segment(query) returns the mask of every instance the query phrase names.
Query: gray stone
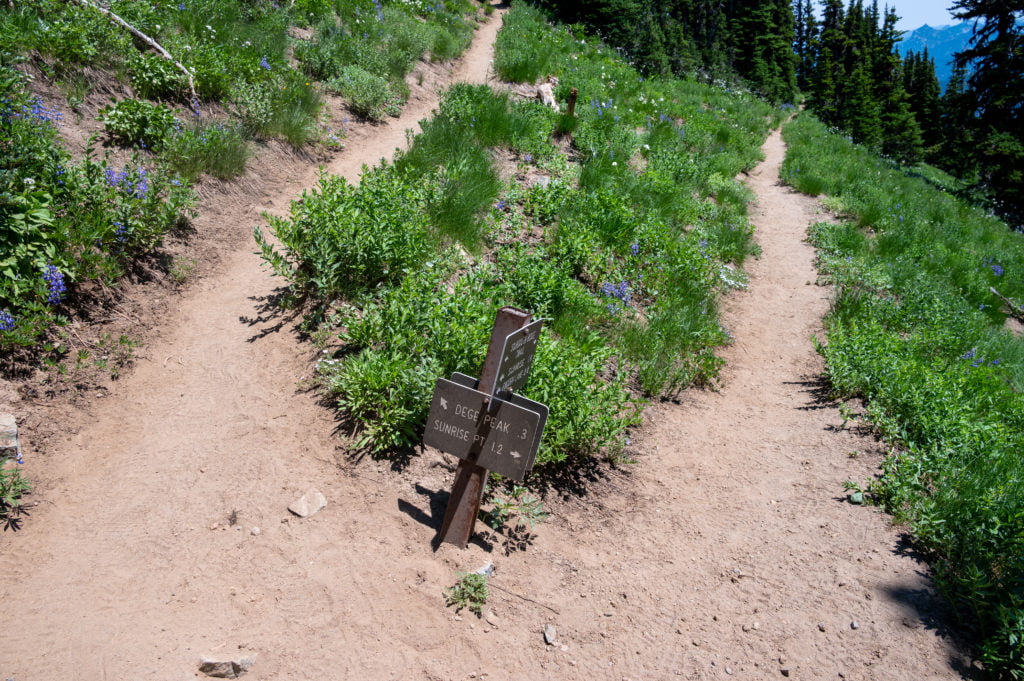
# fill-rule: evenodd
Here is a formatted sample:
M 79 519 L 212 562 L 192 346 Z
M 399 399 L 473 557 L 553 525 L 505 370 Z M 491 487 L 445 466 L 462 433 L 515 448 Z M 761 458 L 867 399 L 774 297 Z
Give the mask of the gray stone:
M 556 642 L 557 638 L 557 631 L 555 627 L 550 624 L 546 624 L 544 631 L 544 639 L 547 645 L 552 645 Z
M 853 620 L 850 625 L 851 629 L 856 630 L 860 628 L 859 622 L 857 620 Z
M 0 458 L 20 458 L 20 449 L 16 419 L 13 414 L 5 413 L 0 413 Z
M 215 678 L 236 679 L 246 673 L 255 661 L 251 656 L 237 660 L 230 660 L 222 661 L 207 659 L 202 660 L 199 667 L 199 671 L 207 676 Z
M 325 496 L 318 490 L 311 489 L 288 507 L 289 511 L 302 518 L 308 517 L 316 513 L 325 507 L 327 503 Z
M 252 527 L 250 531 L 251 535 L 254 536 L 259 536 L 261 533 L 261 529 L 258 527 Z

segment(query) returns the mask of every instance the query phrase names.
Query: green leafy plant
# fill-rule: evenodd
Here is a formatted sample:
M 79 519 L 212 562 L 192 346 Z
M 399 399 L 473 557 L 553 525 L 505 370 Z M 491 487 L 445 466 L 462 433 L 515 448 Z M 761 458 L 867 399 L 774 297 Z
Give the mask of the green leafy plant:
M 118 143 L 127 146 L 139 146 L 157 151 L 161 149 L 173 131 L 177 122 L 172 111 L 166 106 L 159 104 L 153 104 L 135 99 L 125 99 L 99 110 L 99 116 L 108 135 Z
M 173 99 L 180 98 L 183 92 L 187 92 L 186 81 L 181 71 L 170 61 L 160 56 L 148 54 L 138 54 L 128 60 L 127 64 L 132 85 L 138 96 L 147 99 Z
M 369 73 L 357 65 L 349 65 L 342 68 L 339 75 L 326 82 L 327 88 L 339 94 L 346 99 L 349 108 L 356 116 L 372 120 L 381 120 L 387 115 L 398 115 L 396 104 L 398 99 L 392 92 L 387 79 Z
M 482 608 L 486 604 L 488 596 L 487 578 L 485 574 L 475 573 L 459 573 L 459 578 L 457 583 L 445 590 L 446 605 L 455 606 L 457 612 L 466 607 L 478 616 L 482 616 Z

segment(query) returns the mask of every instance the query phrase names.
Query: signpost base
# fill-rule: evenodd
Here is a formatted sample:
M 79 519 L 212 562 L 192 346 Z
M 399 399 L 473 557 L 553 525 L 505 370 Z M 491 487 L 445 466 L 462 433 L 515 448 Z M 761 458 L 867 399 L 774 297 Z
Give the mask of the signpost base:
M 468 461 L 460 460 L 457 468 L 455 480 L 448 503 L 443 524 L 438 535 L 438 545 L 442 542 L 453 544 L 459 548 L 465 548 L 472 533 L 479 510 L 486 484 L 488 471 Z
M 475 463 L 476 454 L 469 460 L 460 460 L 448 504 L 444 521 L 435 544 L 449 543 L 461 548 L 466 547 L 475 525 L 486 484 L 488 471 Z M 510 307 L 503 307 L 497 313 L 488 350 L 481 373 L 478 390 L 489 394 L 493 393 L 505 340 L 511 333 L 530 323 L 532 317 L 529 313 Z

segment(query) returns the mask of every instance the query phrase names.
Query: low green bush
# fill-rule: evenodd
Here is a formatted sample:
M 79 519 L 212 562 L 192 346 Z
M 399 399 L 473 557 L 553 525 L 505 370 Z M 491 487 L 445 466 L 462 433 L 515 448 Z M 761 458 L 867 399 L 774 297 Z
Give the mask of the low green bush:
M 397 115 L 398 111 L 395 105 L 395 98 L 386 79 L 369 73 L 359 66 L 347 65 L 341 69 L 340 75 L 326 82 L 326 87 L 344 97 L 350 110 L 357 116 L 371 120 L 381 120 L 387 115 Z
M 76 285 L 89 280 L 113 281 L 124 272 L 131 259 L 153 248 L 167 231 L 184 219 L 194 198 L 187 186 L 157 166 L 146 167 L 138 157 L 119 169 L 105 160 L 97 160 L 91 149 L 82 160 L 74 162 L 58 140 L 57 127 L 62 115 L 26 93 L 21 74 L 0 65 L 0 153 L 5 161 L 0 166 L 0 352 L 6 358 L 43 351 L 37 341 L 63 320 L 72 306 Z
M 159 151 L 164 145 L 168 137 L 174 129 L 177 121 L 172 111 L 164 105 L 150 103 L 135 99 L 120 100 L 99 110 L 99 116 L 104 125 L 105 132 L 117 143 L 126 146 L 133 146 Z

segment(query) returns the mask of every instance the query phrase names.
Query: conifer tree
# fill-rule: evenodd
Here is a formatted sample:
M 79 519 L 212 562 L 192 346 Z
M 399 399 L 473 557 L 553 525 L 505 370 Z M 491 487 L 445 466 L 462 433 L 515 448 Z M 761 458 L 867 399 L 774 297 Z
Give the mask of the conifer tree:
M 813 76 L 815 61 L 815 56 L 818 49 L 818 26 L 811 0 L 794 0 L 794 18 L 795 22 L 794 39 L 794 48 L 797 58 L 796 74 L 798 88 L 806 93 L 810 88 Z
M 909 52 L 905 57 L 903 63 L 903 85 L 908 95 L 910 107 L 921 129 L 922 140 L 929 158 L 934 157 L 938 151 L 941 139 L 940 114 L 940 103 L 941 89 L 936 75 L 934 59 L 929 56 L 927 46 L 922 53 Z
M 959 59 L 973 70 L 967 81 L 967 90 L 974 114 L 974 140 L 983 182 L 996 198 L 1000 212 L 1014 220 L 1024 220 L 1024 28 L 1019 20 L 1024 8 L 1022 0 L 955 0 L 952 8 L 957 18 L 975 21 L 970 47 L 957 55 Z

